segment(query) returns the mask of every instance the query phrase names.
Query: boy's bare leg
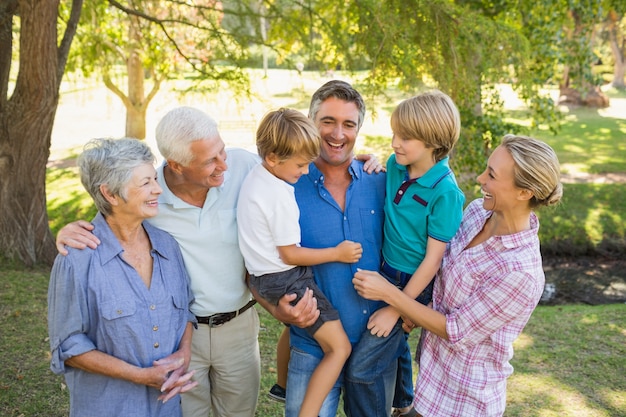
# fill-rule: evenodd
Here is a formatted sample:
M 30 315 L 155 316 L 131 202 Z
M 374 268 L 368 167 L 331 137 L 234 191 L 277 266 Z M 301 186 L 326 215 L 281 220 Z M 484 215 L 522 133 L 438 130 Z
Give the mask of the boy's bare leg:
M 340 374 L 343 367 L 351 352 L 351 345 L 343 328 L 339 320 L 333 320 L 325 323 L 315 332 L 314 337 L 321 347 L 324 352 L 324 356 L 314 371 L 309 381 L 306 393 L 299 413 L 299 417 L 317 417 L 323 403 L 326 397 L 335 383 Z
M 277 359 L 277 384 L 283 388 L 286 388 L 287 381 L 288 367 L 290 356 L 290 349 L 289 328 L 285 326 L 279 338 L 276 349 Z

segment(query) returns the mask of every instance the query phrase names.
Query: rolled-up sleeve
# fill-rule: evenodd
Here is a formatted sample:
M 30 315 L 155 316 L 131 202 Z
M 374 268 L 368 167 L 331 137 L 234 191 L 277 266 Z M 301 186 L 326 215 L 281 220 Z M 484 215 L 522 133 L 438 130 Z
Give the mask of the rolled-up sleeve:
M 48 292 L 48 326 L 51 355 L 51 370 L 58 375 L 65 372 L 65 360 L 95 349 L 95 345 L 87 336 L 89 324 L 89 313 L 86 298 L 85 277 L 81 277 L 73 266 L 71 257 L 58 255 L 52 268 Z

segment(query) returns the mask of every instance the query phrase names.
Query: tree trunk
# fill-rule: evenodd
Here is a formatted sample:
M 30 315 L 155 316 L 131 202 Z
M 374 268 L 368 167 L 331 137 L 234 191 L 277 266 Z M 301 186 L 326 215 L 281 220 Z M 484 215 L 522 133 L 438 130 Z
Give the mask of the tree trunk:
M 615 63 L 614 66 L 614 74 L 611 86 L 618 89 L 622 89 L 626 88 L 625 82 L 626 68 L 626 61 L 624 44 L 624 40 L 622 40 L 622 45 L 620 46 L 617 33 L 619 29 L 619 23 L 622 17 L 617 14 L 614 10 L 610 10 L 608 17 L 608 22 L 609 42 Z
M 0 97 L 0 175 L 0 240 L 0 253 L 10 258 L 17 258 L 29 266 L 39 262 L 51 262 L 55 255 L 54 240 L 49 228 L 46 203 L 45 180 L 54 116 L 58 105 L 57 42 L 57 17 L 59 1 L 19 0 L 18 7 L 21 20 L 19 70 L 12 98 Z
M 127 106 L 126 127 L 126 136 L 144 140 L 146 136 L 145 118 L 146 108 L 144 101 L 145 97 L 144 81 L 145 73 L 141 57 L 141 33 L 138 29 L 139 23 L 137 17 L 131 15 L 129 29 L 129 47 L 127 61 L 128 85 L 128 98 L 131 106 Z

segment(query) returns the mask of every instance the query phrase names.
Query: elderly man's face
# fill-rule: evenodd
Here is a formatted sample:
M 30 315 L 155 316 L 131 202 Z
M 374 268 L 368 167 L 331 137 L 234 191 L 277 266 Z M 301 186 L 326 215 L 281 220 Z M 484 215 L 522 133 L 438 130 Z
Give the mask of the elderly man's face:
M 224 174 L 228 167 L 226 163 L 227 156 L 224 143 L 219 136 L 212 139 L 193 141 L 190 147 L 194 158 L 189 164 L 181 168 L 182 174 L 186 181 L 191 184 L 205 188 L 220 187 L 224 180 Z
M 358 132 L 359 111 L 355 103 L 342 100 L 334 97 L 331 97 L 322 102 L 316 115 L 314 121 L 319 130 L 322 141 L 321 152 L 321 158 L 327 163 L 333 165 L 340 165 L 346 162 L 353 159 L 353 150 Z

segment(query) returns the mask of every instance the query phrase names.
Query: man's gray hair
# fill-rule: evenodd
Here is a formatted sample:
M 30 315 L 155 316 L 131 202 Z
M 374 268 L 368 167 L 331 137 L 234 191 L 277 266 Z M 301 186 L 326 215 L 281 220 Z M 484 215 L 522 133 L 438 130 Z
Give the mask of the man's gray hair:
M 182 106 L 174 109 L 168 112 L 159 122 L 156 128 L 156 140 L 159 151 L 165 159 L 174 161 L 184 166 L 188 166 L 193 159 L 193 155 L 191 151 L 190 146 L 194 141 L 212 139 L 219 135 L 217 122 L 207 114 L 198 109 L 190 107 Z
M 313 95 L 311 101 L 308 115 L 311 120 L 315 121 L 316 116 L 322 103 L 329 98 L 333 97 L 347 102 L 351 102 L 355 104 L 358 110 L 359 114 L 358 124 L 357 128 L 360 129 L 364 121 L 366 109 L 365 103 L 361 94 L 348 83 L 340 80 L 331 80 L 320 87 Z

